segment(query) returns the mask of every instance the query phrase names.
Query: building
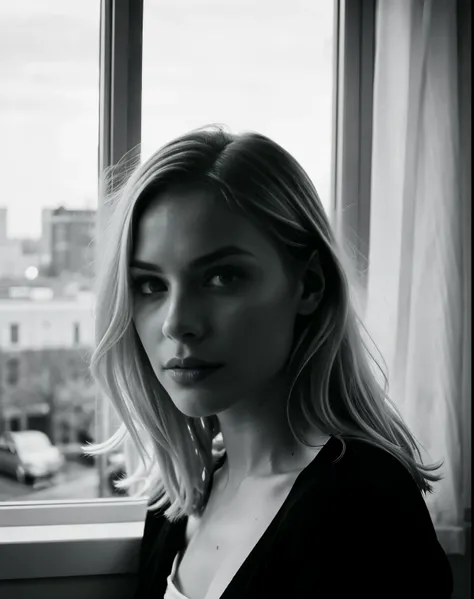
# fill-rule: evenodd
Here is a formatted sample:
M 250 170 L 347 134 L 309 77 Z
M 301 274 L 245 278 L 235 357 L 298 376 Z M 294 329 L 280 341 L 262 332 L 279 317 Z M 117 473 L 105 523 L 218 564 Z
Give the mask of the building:
M 5 279 L 9 278 L 18 280 L 25 279 L 27 269 L 34 267 L 40 269 L 40 256 L 37 254 L 24 254 L 23 241 L 14 239 L 7 239 L 3 241 L 0 240 L 0 279 Z
M 0 299 L 0 430 L 25 428 L 24 424 L 19 426 L 18 420 L 28 421 L 31 428 L 31 420 L 48 414 L 62 402 L 65 409 L 64 397 L 72 392 L 78 396 L 73 398 L 77 407 L 81 407 L 81 394 L 87 387 L 88 373 L 88 360 L 93 343 L 93 316 L 94 298 L 92 293 L 83 292 L 69 298 L 55 298 L 45 293 L 42 299 Z M 37 423 L 34 428 L 43 428 Z
M 61 207 L 56 209 L 44 209 L 42 213 L 42 253 L 50 256 L 48 275 L 56 277 L 67 274 L 78 274 L 92 279 L 94 271 L 94 243 L 96 223 L 96 210 L 71 210 Z
M 7 236 L 7 208 L 0 207 L 0 280 L 5 279 L 24 279 L 28 268 L 34 267 L 39 269 L 40 263 L 40 255 L 35 246 L 35 240 L 28 240 L 12 239 Z

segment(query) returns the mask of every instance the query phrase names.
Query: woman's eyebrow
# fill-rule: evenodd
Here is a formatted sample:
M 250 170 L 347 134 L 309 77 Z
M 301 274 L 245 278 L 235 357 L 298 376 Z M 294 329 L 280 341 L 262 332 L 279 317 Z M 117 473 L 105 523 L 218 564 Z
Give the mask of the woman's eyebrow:
M 217 260 L 232 256 L 240 255 L 245 256 L 255 257 L 255 255 L 249 251 L 237 246 L 226 246 L 207 254 L 199 257 L 191 261 L 190 266 L 192 268 L 198 268 L 217 261 Z M 152 263 L 135 259 L 131 259 L 129 266 L 132 268 L 138 268 L 146 270 L 154 271 L 159 273 L 163 272 L 160 266 Z

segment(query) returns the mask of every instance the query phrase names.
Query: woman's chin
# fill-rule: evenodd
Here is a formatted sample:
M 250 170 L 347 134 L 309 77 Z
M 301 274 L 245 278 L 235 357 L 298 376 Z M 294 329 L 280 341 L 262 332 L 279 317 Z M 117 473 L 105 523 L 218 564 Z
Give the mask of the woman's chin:
M 195 418 L 202 418 L 215 415 L 224 408 L 216 402 L 211 400 L 208 393 L 206 398 L 198 393 L 187 392 L 186 394 L 169 394 L 176 408 L 183 414 L 188 417 Z

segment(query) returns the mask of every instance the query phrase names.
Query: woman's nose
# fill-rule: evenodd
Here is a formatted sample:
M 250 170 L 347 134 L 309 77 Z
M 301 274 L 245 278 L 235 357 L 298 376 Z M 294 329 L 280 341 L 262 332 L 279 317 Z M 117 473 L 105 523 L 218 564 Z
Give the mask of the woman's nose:
M 197 299 L 181 295 L 180 297 L 171 298 L 165 307 L 165 316 L 162 327 L 162 334 L 166 337 L 176 340 L 181 340 L 184 338 L 200 338 L 204 332 L 204 315 L 202 307 Z

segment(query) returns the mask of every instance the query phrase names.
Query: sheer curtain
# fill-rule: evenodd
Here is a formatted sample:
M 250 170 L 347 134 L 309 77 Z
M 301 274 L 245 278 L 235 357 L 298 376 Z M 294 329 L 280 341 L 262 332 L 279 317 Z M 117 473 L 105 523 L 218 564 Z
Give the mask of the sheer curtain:
M 435 0 L 381 0 L 377 5 L 374 102 L 369 272 L 366 311 L 368 329 L 386 360 L 390 384 L 390 393 L 423 448 L 423 461 L 443 461 L 443 480 L 435 484 L 435 493 L 425 498 L 440 540 L 448 553 L 464 553 L 464 509 L 470 502 L 470 372 L 470 196 L 463 187 L 459 93 L 465 93 L 458 76 L 458 34 L 460 25 L 455 1 Z

